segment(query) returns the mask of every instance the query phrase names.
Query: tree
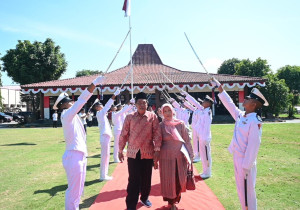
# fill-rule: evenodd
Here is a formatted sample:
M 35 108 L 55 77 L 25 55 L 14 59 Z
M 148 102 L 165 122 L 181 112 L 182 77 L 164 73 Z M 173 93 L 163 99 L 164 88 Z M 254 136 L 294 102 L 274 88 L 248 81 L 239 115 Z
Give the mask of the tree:
M 292 91 L 296 91 L 300 92 L 300 66 L 293 66 L 287 65 L 285 66 L 280 68 L 277 72 L 277 77 L 281 79 L 284 79 L 287 85 L 290 89 Z
M 274 116 L 278 116 L 280 112 L 282 112 L 287 106 L 291 97 L 291 94 L 289 93 L 289 89 L 285 83 L 286 82 L 282 79 L 278 79 L 275 74 L 268 74 L 267 77 L 266 85 L 267 86 L 258 88 L 260 89 L 262 93 L 266 98 L 269 103 L 269 107 L 263 107 L 263 112 L 266 113 L 271 113 L 276 115 Z
M 264 60 L 259 57 L 253 62 L 248 59 L 244 59 L 240 62 L 235 65 L 235 70 L 236 70 L 235 74 L 238 75 L 248 76 L 257 77 L 261 77 L 265 76 L 271 72 L 270 65 L 267 64 L 267 60 Z
M 62 74 L 66 71 L 67 63 L 65 60 L 65 55 L 60 52 L 60 46 L 56 46 L 52 39 L 47 38 L 44 43 L 36 41 L 32 44 L 29 40 L 21 41 L 19 40 L 17 44 L 15 49 L 9 49 L 6 53 L 1 59 L 3 62 L 3 67 L 2 71 L 6 71 L 8 76 L 12 78 L 16 82 L 22 85 L 27 84 L 47 81 L 59 79 Z M 31 100 L 33 107 L 33 112 L 36 113 L 36 107 L 39 103 L 39 96 L 32 93 L 28 96 L 23 95 L 23 101 L 26 100 L 26 101 Z
M 294 107 L 299 103 L 300 83 L 300 66 L 293 66 L 287 65 L 285 66 L 280 68 L 277 72 L 277 77 L 280 79 L 284 79 L 286 84 L 289 88 L 292 95 L 292 98 L 291 98 L 288 111 L 289 117 L 290 118 L 294 117 L 295 111 Z
M 49 37 L 44 43 L 36 41 L 32 44 L 29 40 L 21 41 L 19 40 L 17 46 L 16 44 L 16 49 L 12 49 L 8 50 L 6 54 L 1 59 L 3 62 L 3 70 L 1 71 L 6 71 L 9 77 L 10 77 L 16 82 L 20 83 L 21 85 L 39 82 L 41 82 L 59 79 L 62 74 L 66 71 L 67 63 L 64 54 L 60 52 L 60 46 L 55 46 L 55 44 Z
M 234 75 L 236 71 L 235 66 L 237 64 L 241 62 L 240 60 L 236 58 L 232 58 L 232 59 L 225 60 L 221 65 L 218 70 L 217 73 L 220 74 L 227 74 Z
M 102 71 L 98 70 L 88 70 L 84 69 L 76 72 L 76 77 L 85 76 L 93 75 L 98 74 L 104 73 Z
M 1 90 L 0 93 L 0 111 L 2 112 L 4 107 L 3 106 L 2 101 Z M 2 77 L 1 72 L 2 66 L 0 63 L 0 87 L 2 87 L 2 84 L 1 75 Z

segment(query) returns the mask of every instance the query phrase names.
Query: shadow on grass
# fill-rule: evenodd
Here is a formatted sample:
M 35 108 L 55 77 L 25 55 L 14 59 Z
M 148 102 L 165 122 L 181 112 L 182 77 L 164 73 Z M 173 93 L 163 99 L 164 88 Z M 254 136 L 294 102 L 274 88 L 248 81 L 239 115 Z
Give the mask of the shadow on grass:
M 67 187 L 67 184 L 65 184 L 63 185 L 55 186 L 49 189 L 41 190 L 36 190 L 34 193 L 34 194 L 45 193 L 49 194 L 52 198 L 54 196 L 59 192 L 66 191 Z M 89 186 L 100 182 L 98 181 L 100 180 L 96 179 L 91 181 L 86 181 L 85 184 L 85 186 Z
M 87 171 L 89 171 L 94 168 L 99 168 L 100 166 L 100 164 L 95 164 L 93 165 L 88 165 L 87 167 Z
M 0 145 L 3 146 L 31 146 L 36 145 L 38 144 L 32 143 L 23 142 L 23 143 L 8 144 Z
M 91 197 L 84 200 L 83 201 L 79 206 L 80 209 L 87 208 L 89 208 L 94 202 L 98 195 L 98 194 Z
M 89 158 L 101 158 L 100 154 L 96 154 L 96 155 L 86 157 Z M 113 152 L 111 152 L 110 155 L 113 155 Z
M 33 193 L 35 194 L 44 193 L 48 193 L 51 197 L 55 196 L 58 192 L 65 191 L 67 189 L 67 185 L 65 184 L 66 185 L 61 185 L 53 187 L 49 189 L 41 190 L 37 190 Z
M 96 154 L 98 155 L 89 156 L 86 158 L 100 158 L 100 154 Z

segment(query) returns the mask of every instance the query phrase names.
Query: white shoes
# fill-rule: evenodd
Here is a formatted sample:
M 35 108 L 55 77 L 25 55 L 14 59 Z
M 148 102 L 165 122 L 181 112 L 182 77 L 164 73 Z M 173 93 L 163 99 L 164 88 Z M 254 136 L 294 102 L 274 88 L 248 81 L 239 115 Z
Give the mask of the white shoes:
M 202 173 L 201 175 L 200 173 L 200 177 L 203 179 L 207 179 L 213 176 L 210 174 L 206 174 Z
M 201 161 L 201 158 L 200 157 L 196 157 L 193 159 L 193 163 L 196 163 Z
M 120 163 L 122 161 L 118 160 L 114 160 L 114 163 Z
M 98 179 L 101 181 L 109 181 L 113 179 L 113 177 L 111 176 L 107 176 L 103 178 Z

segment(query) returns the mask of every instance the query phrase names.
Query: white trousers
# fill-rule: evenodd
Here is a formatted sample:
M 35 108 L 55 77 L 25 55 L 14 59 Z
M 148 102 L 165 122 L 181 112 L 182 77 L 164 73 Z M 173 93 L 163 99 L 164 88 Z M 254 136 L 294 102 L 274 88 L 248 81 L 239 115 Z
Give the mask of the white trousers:
M 114 130 L 114 151 L 113 153 L 114 161 L 117 162 L 119 161 L 118 155 L 119 147 L 119 139 L 121 132 L 121 130 Z
M 200 158 L 200 146 L 199 137 L 197 129 L 192 129 L 193 142 L 193 146 L 194 158 Z
M 100 179 L 103 178 L 104 178 L 108 175 L 108 171 L 110 155 L 110 143 L 111 139 L 110 135 L 105 134 L 100 136 L 101 152 L 100 172 Z
M 68 183 L 68 187 L 65 194 L 65 209 L 68 210 L 75 210 L 79 209 L 79 205 L 81 196 L 83 192 L 86 174 L 86 171 L 87 159 L 83 152 L 72 150 L 68 151 L 65 151 L 65 152 L 62 158 L 63 165 L 66 172 Z
M 211 175 L 212 163 L 211 153 L 211 149 L 210 142 L 207 146 L 205 143 L 205 141 L 201 140 L 199 141 L 200 153 L 201 160 L 202 162 L 203 174 L 210 175 Z M 207 148 L 207 153 L 206 151 Z
M 244 158 L 234 155 L 233 159 L 234 161 L 234 167 L 236 183 L 237 190 L 242 209 L 244 210 L 246 209 L 245 204 L 245 186 L 244 181 L 245 175 L 242 166 L 243 160 Z M 256 177 L 257 172 L 256 165 L 254 165 L 251 169 L 247 177 L 247 196 L 248 210 L 256 210 L 257 208 L 257 202 L 255 189 Z

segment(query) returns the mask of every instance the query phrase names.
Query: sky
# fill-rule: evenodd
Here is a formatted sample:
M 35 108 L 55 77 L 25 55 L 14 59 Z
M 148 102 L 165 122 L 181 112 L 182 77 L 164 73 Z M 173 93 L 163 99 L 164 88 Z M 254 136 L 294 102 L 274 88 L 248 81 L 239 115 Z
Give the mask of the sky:
M 163 63 L 178 69 L 188 71 L 204 71 L 185 38 L 184 32 L 186 32 L 193 46 L 205 67 L 210 73 L 215 73 L 223 61 L 234 58 L 255 60 L 259 57 L 266 59 L 274 72 L 285 65 L 300 65 L 300 0 L 294 0 L 190 0 L 131 0 L 132 49 L 133 53 L 138 44 L 153 44 Z M 76 72 L 83 69 L 98 70 L 106 70 L 111 62 L 129 29 L 129 18 L 124 16 L 122 9 L 124 0 L 53 0 L 49 1 L 33 0 L 0 0 L 0 50 L 1 56 L 5 55 L 7 50 L 15 48 L 18 40 L 26 40 L 43 42 L 48 38 L 53 39 L 56 44 L 60 46 L 68 64 L 67 70 L 60 79 L 75 77 Z M 128 38 L 109 71 L 111 71 L 127 65 L 130 59 L 130 43 Z M 2 85 L 16 84 L 8 77 L 6 73 L 2 72 Z

